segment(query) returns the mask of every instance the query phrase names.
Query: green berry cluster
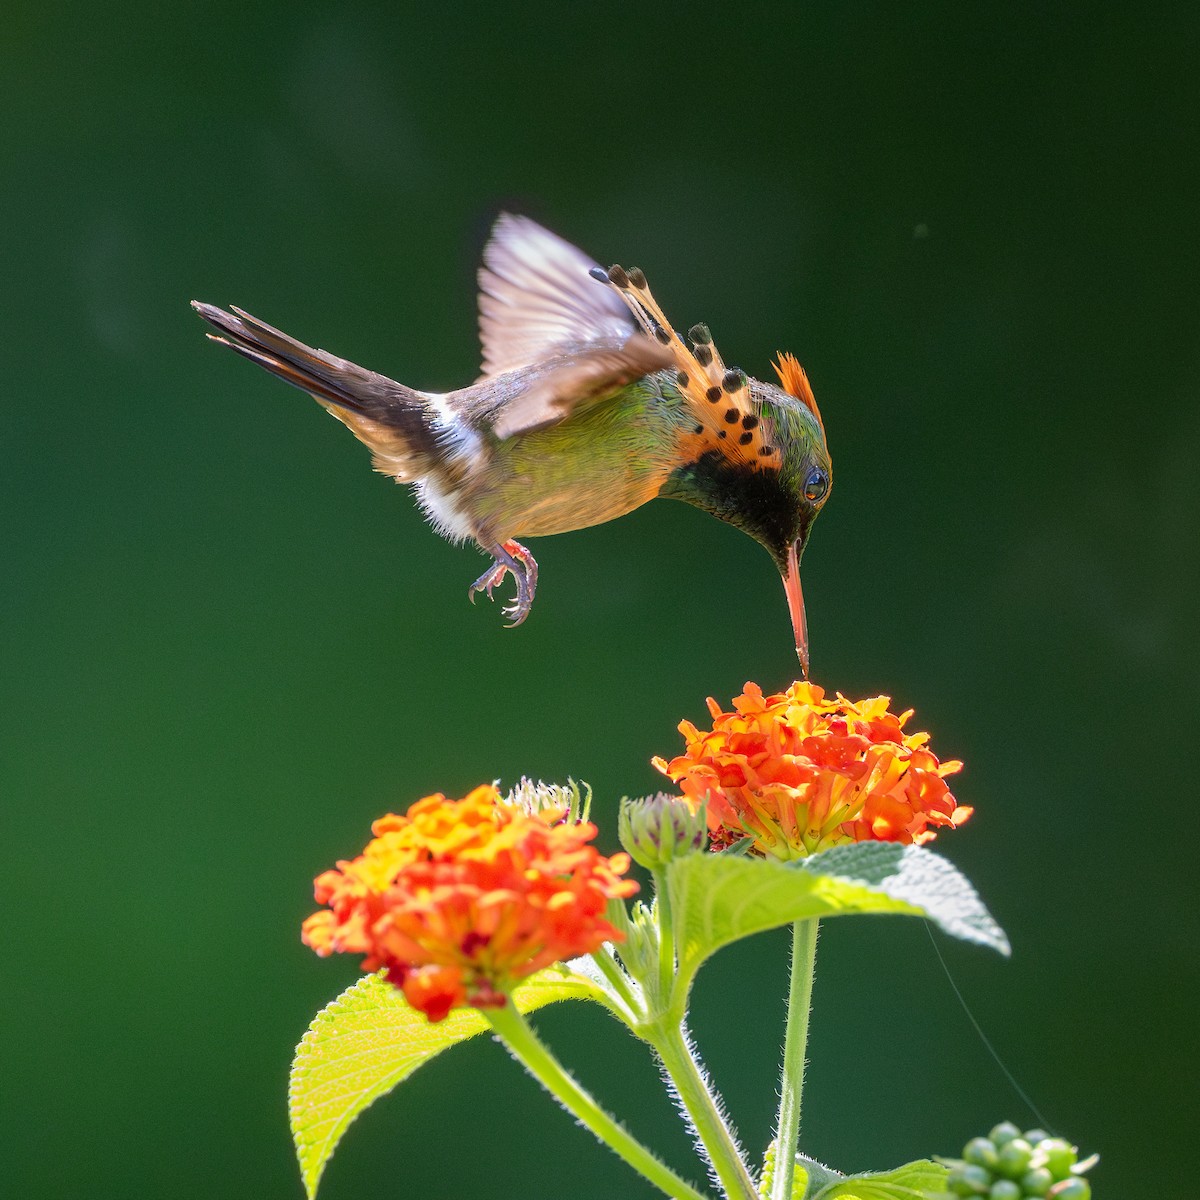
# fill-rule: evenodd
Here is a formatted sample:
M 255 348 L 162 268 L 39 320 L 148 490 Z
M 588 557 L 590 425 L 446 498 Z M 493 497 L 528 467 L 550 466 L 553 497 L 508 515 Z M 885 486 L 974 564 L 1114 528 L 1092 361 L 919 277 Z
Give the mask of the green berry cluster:
M 1096 1160 L 1079 1163 L 1077 1149 L 1062 1139 L 1049 1136 L 1044 1130 L 1036 1129 L 1023 1132 L 1011 1122 L 1003 1122 L 993 1128 L 988 1136 L 973 1138 L 964 1147 L 961 1159 L 943 1161 L 950 1167 L 946 1187 L 956 1197 L 977 1197 L 989 1200 L 1023 1200 L 1028 1197 L 1055 1200 L 1091 1200 L 1091 1186 L 1083 1174 Z

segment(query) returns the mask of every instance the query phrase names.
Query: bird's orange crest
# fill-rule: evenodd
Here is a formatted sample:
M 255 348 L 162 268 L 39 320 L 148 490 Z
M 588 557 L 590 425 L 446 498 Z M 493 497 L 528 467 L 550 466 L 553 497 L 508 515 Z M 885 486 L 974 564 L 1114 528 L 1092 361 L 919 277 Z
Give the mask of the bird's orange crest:
M 782 386 L 785 391 L 806 405 L 817 420 L 824 436 L 824 425 L 806 373 L 794 355 L 789 352 L 777 352 L 777 361 L 772 364 L 777 372 Z

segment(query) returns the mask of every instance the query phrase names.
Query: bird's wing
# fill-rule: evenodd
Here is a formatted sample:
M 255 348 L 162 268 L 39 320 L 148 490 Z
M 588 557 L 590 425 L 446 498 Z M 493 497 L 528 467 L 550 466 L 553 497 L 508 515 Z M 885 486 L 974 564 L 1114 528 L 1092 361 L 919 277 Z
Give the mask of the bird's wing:
M 640 378 L 669 366 L 672 360 L 666 348 L 635 332 L 626 342 L 587 347 L 561 355 L 543 364 L 542 368 L 515 376 L 507 375 L 494 380 L 488 402 L 491 413 L 487 420 L 492 433 L 501 439 L 551 426 L 582 407 L 601 400 Z
M 783 453 L 774 440 L 774 428 L 752 396 L 746 375 L 738 369 L 727 369 L 706 325 L 698 324 L 689 330 L 687 343 L 675 331 L 649 290 L 644 273 L 640 269 L 614 266 L 606 271 L 598 270 L 594 277 L 602 282 L 606 276 L 610 288 L 603 289 L 620 297 L 640 326 L 668 353 L 676 370 L 676 382 L 697 419 L 698 448 L 714 448 L 728 458 L 750 467 L 779 469 Z
M 526 217 L 504 213 L 497 219 L 485 249 L 479 275 L 479 316 L 483 376 L 495 376 L 595 342 L 624 344 L 638 328 L 624 302 L 610 289 L 598 287 L 588 272 L 598 265 L 577 248 Z

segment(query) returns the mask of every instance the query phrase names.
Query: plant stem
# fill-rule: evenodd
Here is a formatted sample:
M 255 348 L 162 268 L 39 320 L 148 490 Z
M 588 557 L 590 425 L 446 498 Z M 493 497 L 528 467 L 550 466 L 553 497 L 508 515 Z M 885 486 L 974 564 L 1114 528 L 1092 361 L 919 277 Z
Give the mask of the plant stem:
M 630 1165 L 673 1200 L 707 1200 L 704 1196 L 659 1160 L 609 1115 L 565 1069 L 541 1041 L 525 1019 L 510 1002 L 502 1008 L 481 1010 L 499 1037 L 517 1060 L 575 1117 Z
M 654 874 L 656 912 L 659 938 L 659 977 L 658 986 L 659 1002 L 664 1004 L 671 992 L 676 970 L 675 941 L 673 915 L 670 900 L 668 882 L 664 871 L 658 870 Z
M 739 1148 L 688 1042 L 681 1023 L 668 1024 L 663 1020 L 652 1037 L 643 1032 L 658 1054 L 698 1135 L 724 1191 L 731 1200 L 758 1200 L 758 1193 Z
M 807 1036 L 814 973 L 818 928 L 818 921 L 814 918 L 795 922 L 793 926 L 793 940 L 783 1063 L 781 1075 L 781 1096 L 776 1129 L 776 1158 L 770 1200 L 791 1200 L 800 1123 Z
M 630 1026 L 641 1013 L 641 1005 L 633 990 L 634 986 L 625 971 L 615 957 L 610 943 L 607 943 L 597 951 L 593 952 L 592 959 L 605 978 L 612 986 L 616 1001 L 623 1007 L 622 1017 Z

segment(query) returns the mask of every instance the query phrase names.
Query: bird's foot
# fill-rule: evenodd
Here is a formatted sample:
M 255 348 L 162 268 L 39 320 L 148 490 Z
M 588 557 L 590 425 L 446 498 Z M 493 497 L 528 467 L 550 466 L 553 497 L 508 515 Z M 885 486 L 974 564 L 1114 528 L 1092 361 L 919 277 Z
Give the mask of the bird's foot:
M 480 592 L 485 592 L 489 600 L 493 599 L 493 591 L 503 580 L 509 569 L 507 565 L 500 564 L 492 567 L 477 579 L 470 587 L 468 593 L 469 600 L 474 603 L 476 595 Z
M 504 579 L 507 574 L 511 574 L 516 584 L 517 594 L 513 602 L 503 609 L 505 615 L 510 618 L 508 628 L 518 626 L 527 618 L 536 592 L 538 569 L 536 561 L 528 549 L 516 541 L 511 540 L 490 548 L 494 558 L 494 564 L 472 584 L 469 590 L 469 597 L 473 603 L 476 593 L 483 592 L 492 600 L 494 590 Z

